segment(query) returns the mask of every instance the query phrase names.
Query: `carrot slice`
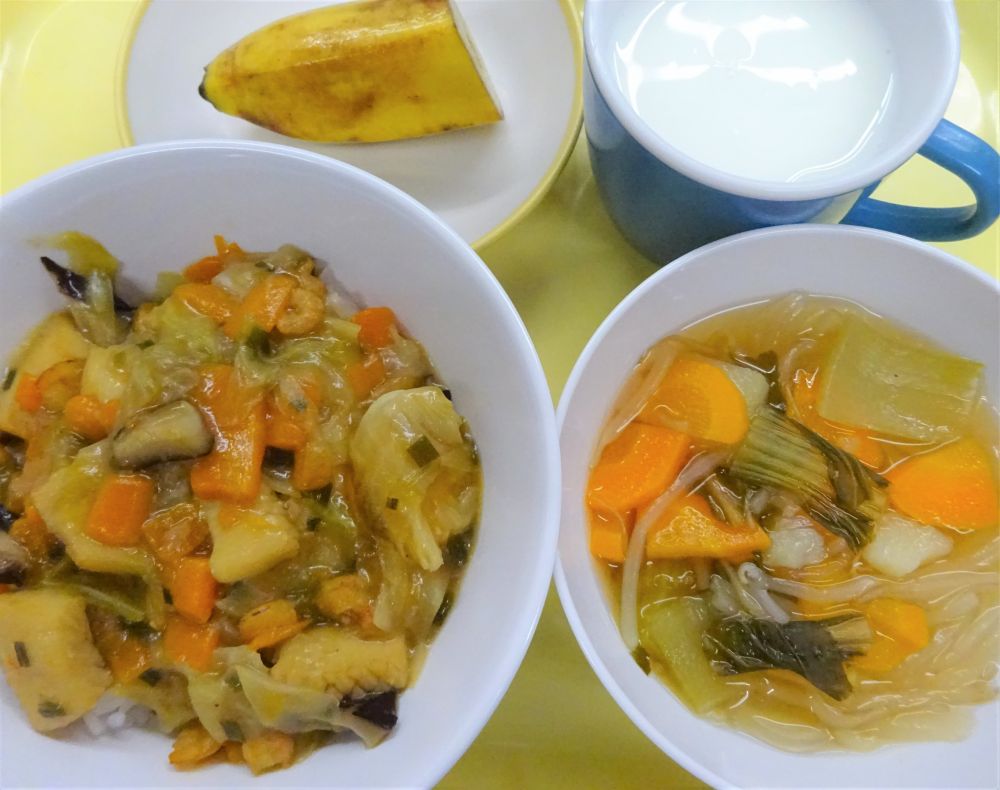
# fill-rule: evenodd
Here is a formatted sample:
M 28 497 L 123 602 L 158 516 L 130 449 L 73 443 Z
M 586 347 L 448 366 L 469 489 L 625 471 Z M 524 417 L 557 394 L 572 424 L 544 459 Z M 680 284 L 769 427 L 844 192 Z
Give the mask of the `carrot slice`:
M 646 541 L 646 556 L 651 559 L 667 559 L 687 557 L 703 557 L 725 559 L 743 558 L 769 547 L 771 540 L 761 527 L 733 526 L 720 521 L 715 517 L 707 501 L 699 495 L 691 494 L 676 501 L 651 528 Z
M 314 441 L 308 441 L 303 448 L 295 452 L 292 477 L 292 484 L 298 491 L 310 491 L 319 489 L 331 483 L 336 470 L 336 466 L 326 447 L 322 443 Z
M 298 391 L 294 398 L 290 399 L 280 386 L 268 393 L 266 401 L 266 445 L 296 452 L 304 447 L 318 420 L 317 408 L 322 398 L 322 388 L 316 377 L 300 374 L 294 377 L 294 383 L 298 385 Z
M 192 310 L 208 317 L 220 325 L 224 324 L 239 308 L 239 304 L 235 298 L 223 289 L 208 283 L 195 283 L 184 283 L 175 288 L 172 295 Z
M 15 392 L 15 401 L 20 408 L 27 412 L 36 412 L 42 407 L 42 391 L 38 383 L 38 377 L 27 373 L 22 373 L 19 378 L 18 385 Z
M 381 357 L 376 354 L 372 354 L 362 362 L 356 363 L 349 366 L 346 371 L 347 380 L 355 394 L 360 398 L 367 397 L 375 387 L 385 379 L 385 367 Z
M 95 540 L 110 546 L 136 546 L 140 539 L 142 526 L 150 513 L 154 492 L 153 480 L 141 475 L 126 475 L 112 474 L 104 480 L 91 507 L 85 528 L 86 534 Z
M 175 609 L 182 615 L 194 622 L 204 624 L 211 618 L 218 593 L 218 583 L 212 575 L 207 557 L 186 557 L 178 561 L 171 575 L 170 589 Z
M 183 270 L 184 277 L 188 280 L 197 283 L 206 283 L 210 281 L 223 270 L 223 264 L 218 256 L 207 256 L 191 264 Z
M 720 366 L 694 355 L 682 354 L 670 366 L 657 390 L 637 418 L 642 422 L 653 424 L 683 424 L 691 435 L 710 441 L 728 444 L 733 444 L 741 440 L 750 426 L 746 403 L 741 392 Z
M 598 511 L 617 513 L 622 516 L 631 510 L 649 502 L 668 487 L 677 475 L 687 455 L 690 442 L 686 435 L 665 427 L 632 423 L 613 441 L 607 445 L 591 473 L 587 493 L 588 505 Z
M 139 677 L 143 672 L 152 667 L 152 656 L 148 645 L 130 633 L 117 616 L 105 609 L 94 607 L 88 611 L 88 618 L 93 641 L 116 681 L 120 683 L 128 683 Z
M 49 530 L 35 507 L 28 504 L 23 515 L 12 524 L 8 534 L 25 549 L 33 561 L 37 563 L 44 563 L 49 559 L 52 551 L 59 543 L 57 539 Z
M 872 674 L 883 674 L 893 669 L 910 655 L 927 646 L 930 641 L 930 631 L 925 610 L 916 604 L 889 598 L 875 599 L 867 606 L 865 614 L 875 634 L 872 643 L 865 655 L 859 657 L 852 662 L 854 667 Z
M 211 667 L 214 652 L 220 641 L 219 631 L 211 625 L 194 624 L 179 616 L 169 616 L 163 637 L 163 645 L 166 655 L 176 663 L 184 663 L 199 671 L 205 672 Z
M 92 442 L 105 438 L 111 431 L 117 418 L 120 402 L 116 400 L 102 402 L 92 396 L 84 395 L 76 395 L 67 402 L 63 414 L 67 426 L 75 433 Z
M 221 500 L 239 503 L 250 503 L 257 497 L 261 483 L 266 431 L 264 399 L 259 392 L 241 385 L 233 367 L 225 365 L 210 365 L 202 368 L 200 384 L 192 394 L 193 401 L 207 414 L 216 434 L 216 442 L 210 454 L 198 460 L 193 466 L 190 477 L 193 493 L 202 499 Z
M 286 308 L 297 285 L 296 278 L 286 274 L 276 274 L 267 277 L 251 289 L 239 307 L 224 325 L 224 331 L 231 338 L 236 338 L 248 331 L 249 327 L 256 326 L 267 332 L 273 331 L 278 319 Z
M 353 316 L 352 321 L 360 326 L 358 338 L 361 345 L 369 349 L 375 349 L 391 345 L 394 339 L 393 331 L 396 326 L 396 317 L 393 311 L 387 307 L 372 307 L 360 311 Z
M 966 438 L 952 443 L 931 452 L 912 457 L 892 469 L 886 476 L 890 480 L 889 495 L 892 506 L 909 517 L 926 524 L 959 529 L 982 529 L 996 526 L 1000 517 L 996 474 L 987 451 L 974 439 Z
M 243 256 L 244 252 L 240 246 L 234 242 L 226 242 L 222 235 L 217 234 L 213 236 L 213 241 L 219 258 L 223 258 L 236 255 Z
M 627 547 L 629 534 L 634 522 L 634 512 L 630 511 L 627 517 L 622 518 L 616 514 L 592 513 L 589 544 L 591 553 L 596 558 L 613 563 L 623 563 Z

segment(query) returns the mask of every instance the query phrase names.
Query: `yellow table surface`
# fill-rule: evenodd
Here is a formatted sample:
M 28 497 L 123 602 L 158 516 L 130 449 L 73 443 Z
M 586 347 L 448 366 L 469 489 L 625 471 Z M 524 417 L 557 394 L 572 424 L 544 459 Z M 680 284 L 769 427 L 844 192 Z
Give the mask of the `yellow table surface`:
M 445 788 L 573 787 L 577 789 L 644 786 L 679 788 L 703 786 L 651 744 L 617 707 L 588 666 L 571 633 L 552 588 L 533 642 L 505 700 L 469 750 L 440 785 Z M 135 0 L 0 0 L 0 191 L 4 192 L 62 165 L 123 146 L 120 92 L 128 43 L 142 5 Z M 556 402 L 575 359 L 598 324 L 626 294 L 656 269 L 626 245 L 604 212 L 596 192 L 582 139 L 550 193 L 524 221 L 479 252 L 515 302 L 537 347 Z M 998 76 L 1000 69 L 1000 2 L 996 0 L 957 0 L 963 49 L 960 78 L 947 117 L 997 146 L 999 121 Z M 917 158 L 888 179 L 876 193 L 880 198 L 932 206 L 970 203 L 970 192 L 954 177 Z M 939 246 L 1000 277 L 1000 229 L 995 225 L 975 239 Z

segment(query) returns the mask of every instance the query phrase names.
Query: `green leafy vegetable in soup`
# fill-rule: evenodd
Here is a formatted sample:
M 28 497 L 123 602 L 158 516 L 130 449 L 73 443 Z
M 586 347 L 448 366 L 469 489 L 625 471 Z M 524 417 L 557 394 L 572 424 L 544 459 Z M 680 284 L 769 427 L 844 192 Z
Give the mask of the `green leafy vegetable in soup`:
M 982 367 L 840 299 L 793 294 L 709 318 L 651 347 L 625 383 L 598 441 L 587 490 L 591 551 L 607 579 L 624 641 L 642 671 L 655 673 L 696 713 L 722 721 L 787 750 L 804 751 L 835 747 L 870 749 L 890 740 L 953 738 L 972 722 L 964 707 L 993 698 L 1000 600 L 996 412 L 983 396 Z
M 159 278 L 155 296 L 134 306 L 116 293 L 117 262 L 96 240 L 68 232 L 50 241 L 66 254 L 68 266 L 46 256 L 41 261 L 70 305 L 39 323 L 10 361 L 0 394 L 0 664 L 32 727 L 46 733 L 120 704 L 148 708 L 158 729 L 176 736 L 170 762 L 182 770 L 220 759 L 245 763 L 255 773 L 285 767 L 340 732 L 352 733 L 375 746 L 396 726 L 396 698 L 416 678 L 420 658 L 453 604 L 472 545 L 480 506 L 481 476 L 472 433 L 443 389 L 423 348 L 405 333 L 388 307 L 354 310 L 345 296 L 331 299 L 312 256 L 292 246 L 254 254 L 216 237 L 216 253 Z

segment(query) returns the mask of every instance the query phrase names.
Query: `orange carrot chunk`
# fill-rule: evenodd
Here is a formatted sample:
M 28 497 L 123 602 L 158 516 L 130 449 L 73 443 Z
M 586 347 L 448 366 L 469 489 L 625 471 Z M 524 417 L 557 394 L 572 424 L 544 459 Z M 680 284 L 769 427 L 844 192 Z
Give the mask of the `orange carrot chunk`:
M 746 403 L 741 392 L 720 366 L 695 355 L 682 354 L 671 364 L 658 388 L 637 418 L 644 423 L 668 425 L 683 425 L 691 435 L 714 442 L 733 444 L 741 440 L 748 430 L 749 420 Z
M 85 528 L 86 534 L 95 540 L 110 546 L 136 546 L 140 540 L 142 526 L 150 513 L 154 492 L 153 480 L 141 475 L 128 475 L 112 474 L 105 479 L 98 490 L 95 500 L 91 507 Z
M 118 400 L 102 402 L 92 396 L 84 395 L 76 395 L 67 402 L 63 414 L 66 424 L 73 432 L 78 434 L 88 441 L 94 442 L 104 438 L 111 432 L 116 420 L 120 404 Z
M 632 512 L 624 519 L 613 513 L 594 513 L 591 518 L 589 546 L 592 556 L 610 563 L 623 563 L 625 558 L 629 535 L 634 522 L 634 513 Z
M 358 339 L 363 348 L 375 349 L 391 345 L 394 339 L 393 331 L 396 326 L 396 317 L 393 311 L 387 307 L 372 307 L 360 311 L 353 316 L 352 321 L 360 326 Z
M 213 236 L 213 241 L 217 252 L 217 256 L 223 259 L 227 257 L 237 255 L 242 256 L 244 253 L 240 246 L 234 242 L 226 242 L 222 235 L 217 234 Z
M 116 681 L 120 683 L 129 683 L 139 677 L 143 672 L 152 667 L 152 656 L 148 645 L 140 639 L 130 634 L 119 618 L 107 610 L 99 607 L 94 607 L 88 611 L 88 618 L 93 641 Z
M 171 575 L 170 589 L 175 609 L 183 616 L 194 622 L 202 624 L 207 623 L 213 612 L 218 592 L 218 583 L 211 574 L 208 557 L 186 557 L 178 561 Z
M 9 535 L 25 549 L 33 561 L 37 563 L 44 563 L 50 558 L 52 550 L 59 544 L 58 540 L 49 530 L 35 507 L 29 504 L 25 509 L 24 514 L 11 525 Z
M 865 655 L 858 657 L 852 662 L 854 667 L 871 674 L 883 674 L 895 668 L 909 656 L 927 646 L 930 641 L 930 630 L 924 609 L 918 605 L 896 599 L 884 598 L 874 600 L 867 606 L 865 614 L 874 633 L 874 638 Z
M 892 506 L 909 517 L 926 524 L 963 530 L 989 528 L 996 526 L 1000 517 L 996 472 L 985 449 L 975 439 L 965 438 L 928 453 L 915 456 L 899 464 L 886 475 L 890 482 L 889 495 Z
M 385 367 L 381 357 L 376 354 L 371 354 L 366 360 L 350 365 L 346 371 L 347 379 L 357 398 L 366 398 L 375 387 L 385 379 Z
M 207 256 L 191 264 L 183 270 L 184 277 L 191 282 L 200 283 L 208 283 L 223 270 L 223 264 L 218 256 Z
M 280 386 L 268 393 L 266 400 L 266 445 L 296 452 L 304 447 L 318 420 L 317 408 L 322 398 L 320 383 L 313 376 L 302 375 L 292 378 L 295 394 L 294 398 L 289 398 L 287 392 Z
M 235 298 L 223 289 L 208 283 L 187 283 L 179 285 L 175 288 L 172 295 L 185 305 L 196 312 L 206 316 L 220 325 L 224 324 L 239 308 L 239 304 Z
M 22 373 L 19 378 L 17 387 L 15 393 L 15 401 L 20 408 L 28 412 L 36 412 L 42 407 L 42 391 L 38 384 L 38 377 L 27 373 Z
M 598 511 L 616 513 L 623 517 L 628 511 L 648 503 L 667 488 L 677 475 L 687 455 L 690 442 L 686 435 L 665 427 L 632 423 L 613 441 L 606 446 L 591 473 L 587 493 L 588 505 Z
M 278 319 L 286 308 L 297 285 L 296 278 L 286 274 L 276 274 L 267 277 L 251 289 L 239 307 L 225 323 L 224 330 L 229 337 L 236 338 L 242 335 L 255 326 L 266 332 L 272 331 Z
M 295 452 L 292 476 L 292 484 L 298 491 L 310 491 L 319 489 L 331 483 L 336 470 L 336 466 L 328 451 L 322 443 L 315 441 L 308 441 L 303 448 Z
M 163 646 L 166 654 L 174 663 L 184 663 L 198 671 L 207 671 L 211 666 L 215 649 L 219 644 L 220 638 L 218 630 L 210 624 L 195 624 L 179 616 L 169 616 L 163 637 Z
M 203 499 L 228 501 L 238 503 L 250 503 L 258 496 L 261 482 L 266 430 L 264 399 L 259 392 L 241 385 L 232 366 L 222 365 L 210 365 L 202 368 L 200 384 L 192 394 L 193 401 L 206 413 L 216 435 L 216 442 L 210 454 L 198 460 L 192 468 L 190 480 L 194 494 Z
M 690 494 L 675 501 L 651 528 L 646 540 L 646 556 L 651 559 L 667 559 L 689 557 L 701 557 L 737 560 L 770 547 L 770 539 L 766 532 L 757 526 L 733 526 L 718 520 L 714 515 L 707 501 L 698 494 Z

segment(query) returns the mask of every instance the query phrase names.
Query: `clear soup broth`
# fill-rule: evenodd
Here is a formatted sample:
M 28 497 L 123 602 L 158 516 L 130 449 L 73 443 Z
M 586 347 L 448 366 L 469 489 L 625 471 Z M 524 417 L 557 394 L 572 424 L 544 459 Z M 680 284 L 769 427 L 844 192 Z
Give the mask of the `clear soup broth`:
M 994 699 L 1000 608 L 996 413 L 984 394 L 984 368 L 846 300 L 792 293 L 773 300 L 732 309 L 695 324 L 649 348 L 624 384 L 598 443 L 587 492 L 591 549 L 605 576 L 624 639 L 641 667 L 655 674 L 696 713 L 728 724 L 784 749 L 802 751 L 830 748 L 870 749 L 891 741 L 964 738 L 972 722 L 970 706 Z

